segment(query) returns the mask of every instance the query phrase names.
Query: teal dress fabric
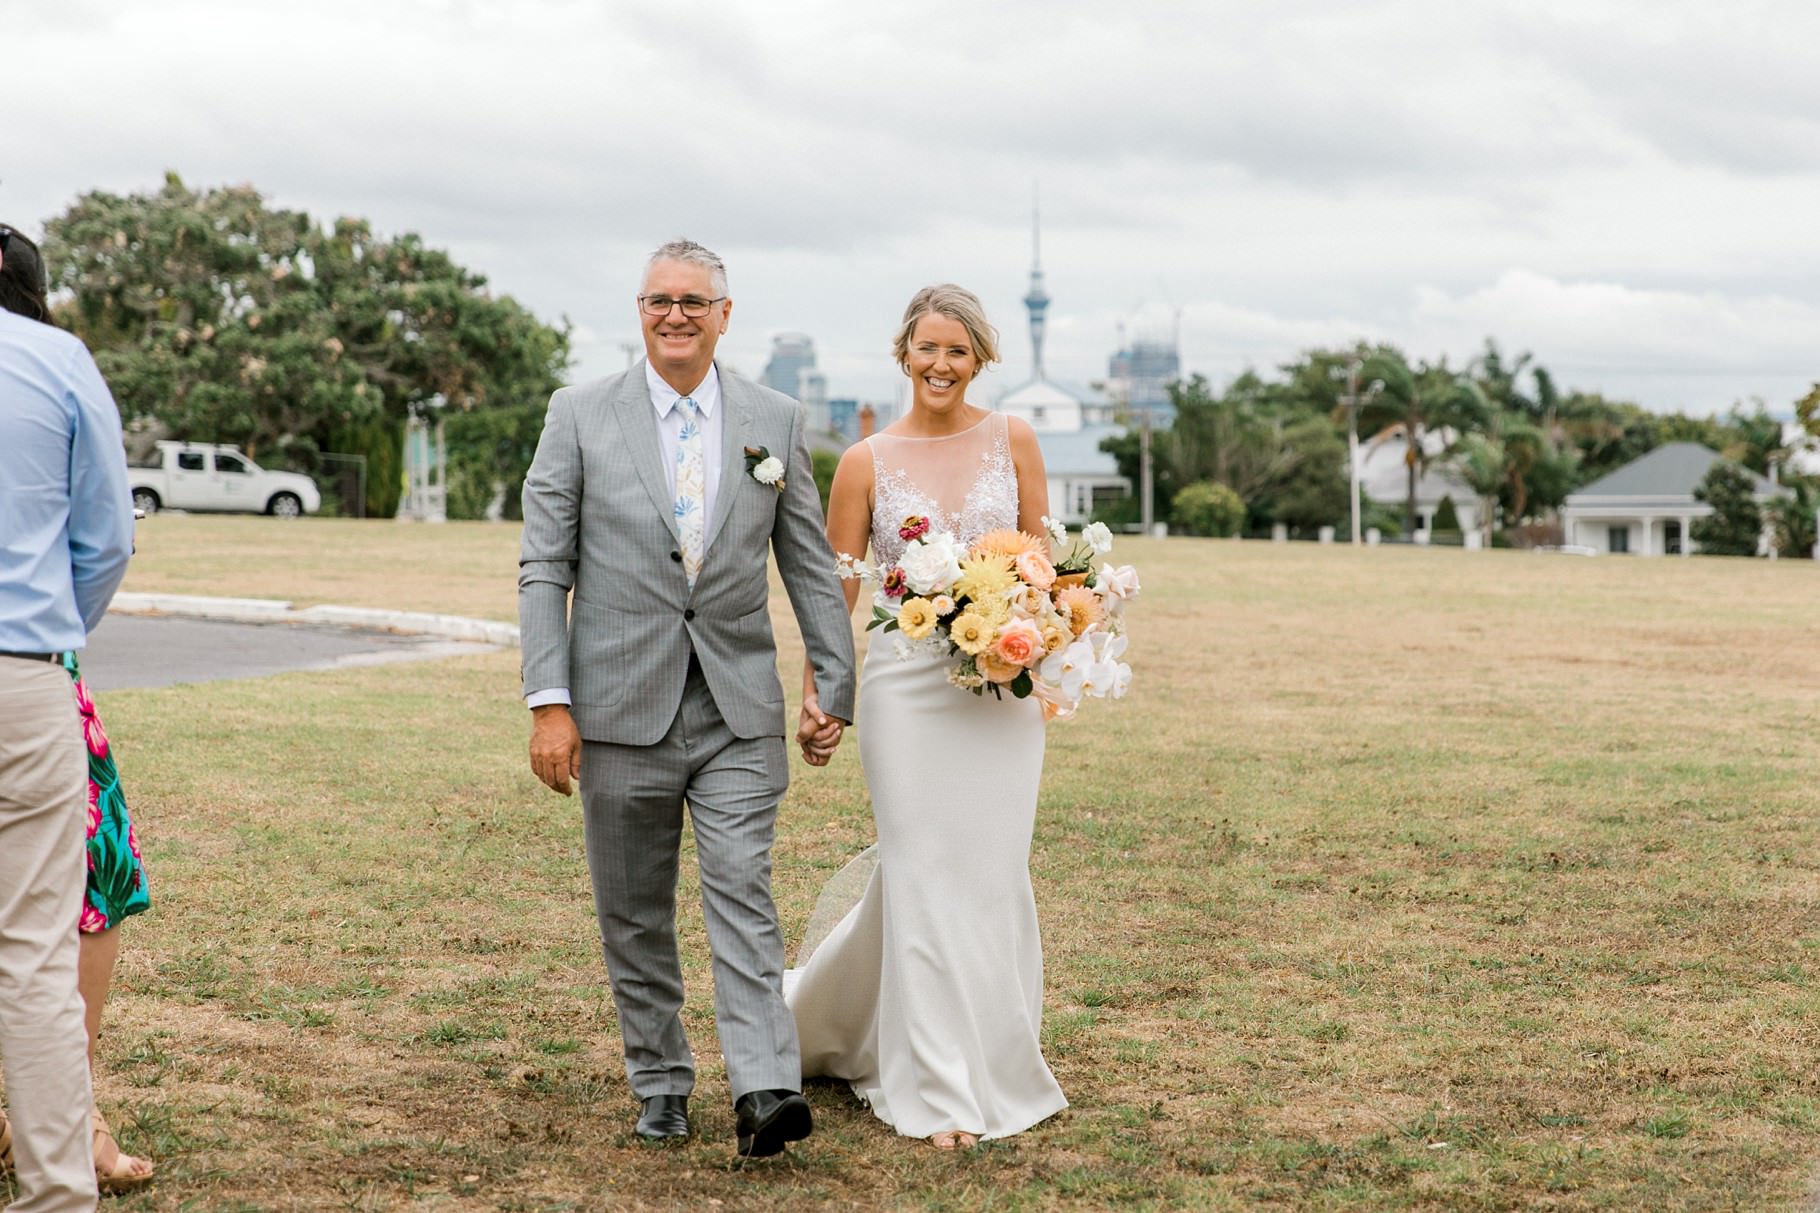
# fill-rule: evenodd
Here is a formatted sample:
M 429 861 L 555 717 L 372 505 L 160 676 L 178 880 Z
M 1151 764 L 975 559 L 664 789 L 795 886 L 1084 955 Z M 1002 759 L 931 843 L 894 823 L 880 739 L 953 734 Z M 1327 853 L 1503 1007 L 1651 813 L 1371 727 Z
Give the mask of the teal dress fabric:
M 79 927 L 83 933 L 96 933 L 107 930 L 129 916 L 145 911 L 151 904 L 140 851 L 105 730 L 80 674 L 76 653 L 64 653 L 62 664 L 73 680 L 88 754 L 87 870 L 86 892 Z

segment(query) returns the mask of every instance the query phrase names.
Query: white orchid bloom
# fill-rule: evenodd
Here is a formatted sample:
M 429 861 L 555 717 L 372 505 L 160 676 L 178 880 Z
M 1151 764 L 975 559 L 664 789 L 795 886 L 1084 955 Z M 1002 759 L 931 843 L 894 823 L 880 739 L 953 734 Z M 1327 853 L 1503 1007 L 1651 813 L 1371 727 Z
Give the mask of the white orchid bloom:
M 1066 543 L 1067 539 L 1067 529 L 1065 523 L 1059 519 L 1044 515 L 1041 520 L 1043 526 L 1054 544 L 1059 545 Z
M 1098 698 L 1105 698 L 1119 682 L 1118 668 L 1120 663 L 1107 660 L 1091 662 L 1084 667 L 1082 689 L 1085 694 Z
M 1111 698 L 1120 699 L 1127 693 L 1132 679 L 1132 670 L 1128 664 L 1120 662 L 1115 664 L 1113 681 L 1108 690 L 1108 694 Z
M 1092 659 L 1096 662 L 1115 661 L 1122 656 L 1128 645 L 1128 638 L 1121 633 L 1094 630 L 1086 634 L 1082 639 L 1090 645 Z
M 1092 522 L 1083 528 L 1081 537 L 1096 553 L 1103 554 L 1109 551 L 1113 544 L 1113 538 L 1109 528 L 1102 522 Z
M 1084 640 L 1077 640 L 1054 653 L 1044 660 L 1039 670 L 1042 679 L 1059 690 L 1065 698 L 1074 701 L 1080 700 L 1088 666 L 1094 661 L 1093 646 Z

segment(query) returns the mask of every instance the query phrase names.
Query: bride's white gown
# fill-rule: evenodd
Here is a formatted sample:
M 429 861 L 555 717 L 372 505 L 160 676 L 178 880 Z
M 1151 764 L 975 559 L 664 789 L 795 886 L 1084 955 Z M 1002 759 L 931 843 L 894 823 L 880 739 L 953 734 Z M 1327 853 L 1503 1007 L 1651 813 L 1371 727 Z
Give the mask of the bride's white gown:
M 785 974 L 786 997 L 798 1025 L 804 1075 L 844 1078 L 884 1123 L 913 1138 L 953 1129 L 995 1138 L 1019 1133 L 1068 1104 L 1040 1052 L 1044 964 L 1028 863 L 1044 750 L 1044 723 L 1036 701 L 975 695 L 948 682 L 946 661 L 898 658 L 894 635 L 873 631 L 860 683 L 859 746 L 878 827 L 878 861 L 861 898 L 799 969 Z M 989 530 L 1017 527 L 1017 486 L 1003 416 L 994 414 L 962 434 L 936 439 L 871 436 L 876 482 L 871 542 L 875 560 L 889 566 L 903 551 L 897 528 L 907 515 L 926 514 L 965 548 Z

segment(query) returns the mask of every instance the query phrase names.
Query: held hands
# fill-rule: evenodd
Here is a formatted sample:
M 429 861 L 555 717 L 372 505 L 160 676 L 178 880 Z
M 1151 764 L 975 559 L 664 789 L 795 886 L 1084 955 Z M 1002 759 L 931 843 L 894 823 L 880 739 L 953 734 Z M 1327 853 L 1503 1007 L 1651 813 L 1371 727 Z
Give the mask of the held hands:
M 821 712 L 817 698 L 813 693 L 805 694 L 800 714 L 797 738 L 805 762 L 812 766 L 826 766 L 843 737 L 845 722 Z
M 549 704 L 532 709 L 533 725 L 529 746 L 531 768 L 538 778 L 555 792 L 565 796 L 573 794 L 571 781 L 579 779 L 582 749 L 580 735 L 568 707 L 561 704 Z

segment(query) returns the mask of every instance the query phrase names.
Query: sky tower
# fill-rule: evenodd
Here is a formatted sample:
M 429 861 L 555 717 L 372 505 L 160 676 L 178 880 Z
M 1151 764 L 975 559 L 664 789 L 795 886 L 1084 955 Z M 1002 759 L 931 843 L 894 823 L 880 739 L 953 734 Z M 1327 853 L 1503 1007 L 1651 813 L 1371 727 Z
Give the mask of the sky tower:
M 1023 301 L 1028 311 L 1033 354 L 1033 379 L 1041 382 L 1045 377 L 1042 354 L 1045 324 L 1045 312 L 1051 300 L 1043 285 L 1043 273 L 1040 262 L 1040 212 L 1033 202 L 1033 263 L 1029 290 Z

